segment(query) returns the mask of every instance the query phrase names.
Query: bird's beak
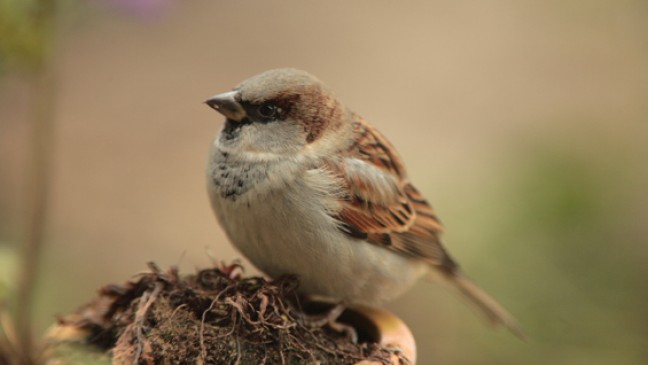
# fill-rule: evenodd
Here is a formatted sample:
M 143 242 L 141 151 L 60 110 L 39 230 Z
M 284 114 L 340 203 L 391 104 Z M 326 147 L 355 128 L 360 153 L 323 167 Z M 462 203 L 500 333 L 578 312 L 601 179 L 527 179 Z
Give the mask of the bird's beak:
M 237 122 L 242 120 L 246 117 L 246 113 L 242 106 L 237 100 L 239 93 L 237 90 L 228 92 L 216 95 L 210 98 L 205 101 L 206 104 L 220 113 L 226 117 L 226 118 Z

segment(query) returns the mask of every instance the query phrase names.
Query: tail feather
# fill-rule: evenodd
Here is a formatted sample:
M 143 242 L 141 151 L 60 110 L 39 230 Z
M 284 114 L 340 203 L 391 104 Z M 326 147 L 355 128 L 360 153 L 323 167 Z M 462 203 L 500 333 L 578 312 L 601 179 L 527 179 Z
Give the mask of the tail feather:
M 467 299 L 482 312 L 494 327 L 502 326 L 506 328 L 521 339 L 525 340 L 526 336 L 513 316 L 494 299 L 465 276 L 458 271 L 446 277 Z

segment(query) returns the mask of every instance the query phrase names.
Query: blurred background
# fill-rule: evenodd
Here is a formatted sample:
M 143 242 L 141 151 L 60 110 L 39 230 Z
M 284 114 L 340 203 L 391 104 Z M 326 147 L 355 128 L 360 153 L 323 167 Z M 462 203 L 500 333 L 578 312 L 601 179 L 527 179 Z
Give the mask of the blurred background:
M 491 331 L 471 308 L 446 288 L 423 281 L 388 307 L 410 325 L 419 344 L 419 364 L 645 364 L 648 359 L 648 161 L 648 3 L 640 0 L 594 1 L 414 1 L 399 3 L 380 1 L 222 1 L 124 0 L 62 1 L 54 12 L 39 12 L 37 0 L 1 0 L 0 17 L 0 294 L 5 302 L 17 289 L 21 249 L 26 233 L 32 191 L 29 182 L 34 120 L 50 120 L 53 127 L 40 134 L 50 143 L 51 172 L 42 257 L 38 264 L 34 313 L 38 334 L 53 323 L 55 314 L 68 313 L 92 298 L 99 286 L 128 279 L 152 260 L 164 268 L 178 264 L 184 273 L 212 264 L 210 256 L 227 262 L 239 257 L 218 226 L 207 203 L 203 173 L 208 148 L 224 120 L 201 102 L 209 96 L 226 91 L 245 78 L 268 69 L 289 66 L 307 70 L 325 81 L 348 106 L 371 121 L 394 143 L 405 159 L 411 178 L 434 205 L 448 230 L 444 240 L 465 271 L 516 315 L 530 339 L 525 343 L 504 331 Z M 247 264 L 247 274 L 257 273 Z

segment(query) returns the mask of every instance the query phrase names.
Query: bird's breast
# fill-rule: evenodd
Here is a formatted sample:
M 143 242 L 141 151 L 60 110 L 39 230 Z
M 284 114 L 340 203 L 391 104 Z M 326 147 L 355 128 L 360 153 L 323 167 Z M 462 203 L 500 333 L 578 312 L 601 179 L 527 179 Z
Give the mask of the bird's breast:
M 354 302 L 369 303 L 380 302 L 400 294 L 424 271 L 425 264 L 369 243 L 349 237 L 340 230 L 337 222 L 330 214 L 336 203 L 336 182 L 325 169 L 293 169 L 270 163 L 263 164 L 223 162 L 216 158 L 208 167 L 208 184 L 212 206 L 219 221 L 232 243 L 256 266 L 272 278 L 284 274 L 295 274 L 300 276 L 301 291 Z

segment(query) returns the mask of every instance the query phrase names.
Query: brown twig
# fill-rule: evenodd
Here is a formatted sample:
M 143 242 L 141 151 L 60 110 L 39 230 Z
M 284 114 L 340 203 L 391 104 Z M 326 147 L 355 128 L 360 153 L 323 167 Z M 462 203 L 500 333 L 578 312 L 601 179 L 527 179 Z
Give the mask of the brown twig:
M 143 294 L 137 310 L 133 329 L 136 335 L 137 342 L 138 344 L 132 364 L 137 364 L 144 348 L 146 347 L 147 341 L 143 333 L 143 330 L 148 312 L 152 305 L 157 299 L 159 294 L 163 287 L 163 285 L 158 282 L 151 293 L 147 292 Z

